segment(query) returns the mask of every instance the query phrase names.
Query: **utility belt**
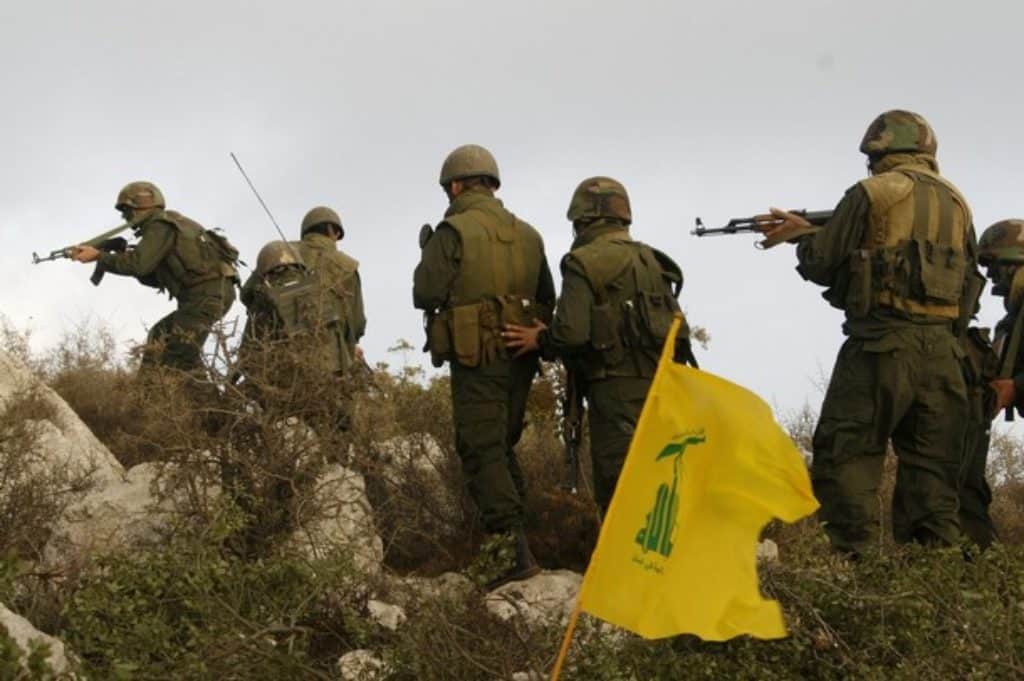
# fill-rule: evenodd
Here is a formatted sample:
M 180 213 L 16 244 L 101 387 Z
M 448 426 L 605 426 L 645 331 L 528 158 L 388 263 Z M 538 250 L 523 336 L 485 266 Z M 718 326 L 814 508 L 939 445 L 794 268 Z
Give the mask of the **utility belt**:
M 427 321 L 427 344 L 433 365 L 439 367 L 446 361 L 455 361 L 466 367 L 476 367 L 509 357 L 500 332 L 506 324 L 533 326 L 535 318 L 548 325 L 552 316 L 552 309 L 529 298 L 512 295 L 505 295 L 477 302 L 450 307 L 430 315 Z

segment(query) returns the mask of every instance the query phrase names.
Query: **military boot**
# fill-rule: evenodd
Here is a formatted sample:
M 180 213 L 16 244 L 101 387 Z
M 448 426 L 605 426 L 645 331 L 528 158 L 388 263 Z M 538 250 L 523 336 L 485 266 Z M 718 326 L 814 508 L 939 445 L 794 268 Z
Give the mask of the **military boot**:
M 512 565 L 486 583 L 485 588 L 490 591 L 510 582 L 525 580 L 539 574 L 541 569 L 530 549 L 528 541 L 524 531 L 519 528 L 513 530 L 509 533 L 514 547 L 514 561 Z

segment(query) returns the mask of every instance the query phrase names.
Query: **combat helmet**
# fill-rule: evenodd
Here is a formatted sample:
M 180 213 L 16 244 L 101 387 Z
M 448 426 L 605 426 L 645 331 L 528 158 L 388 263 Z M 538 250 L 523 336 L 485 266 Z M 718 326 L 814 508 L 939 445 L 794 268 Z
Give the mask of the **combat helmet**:
M 1024 220 L 1016 219 L 1008 219 L 994 223 L 983 232 L 978 242 L 978 260 L 981 265 L 988 266 L 994 263 L 1008 263 L 1017 264 L 1024 263 Z
M 317 206 L 307 212 L 301 223 L 301 236 L 303 236 L 314 227 L 321 224 L 328 224 L 336 226 L 341 231 L 341 237 L 344 237 L 344 229 L 340 217 L 337 212 L 330 208 L 325 206 Z
M 918 114 L 903 110 L 890 110 L 879 115 L 869 126 L 860 144 L 860 151 L 873 159 L 887 154 L 902 152 L 935 155 L 937 148 L 937 141 L 933 130 L 926 120 Z
M 289 265 L 304 265 L 295 247 L 285 241 L 271 241 L 262 247 L 257 257 L 256 272 L 259 276 L 265 276 L 276 268 Z
M 165 200 L 160 190 L 153 184 L 147 181 L 134 181 L 123 187 L 119 193 L 115 205 L 115 209 L 130 208 L 138 210 L 144 210 L 157 207 L 165 208 Z
M 627 192 L 622 184 L 612 178 L 599 176 L 589 178 L 581 182 L 574 192 L 567 213 L 568 219 L 574 223 L 599 218 L 609 218 L 621 220 L 628 225 L 632 222 L 631 208 Z
M 497 163 L 490 151 L 480 145 L 470 144 L 458 147 L 449 154 L 442 165 L 439 181 L 442 186 L 447 186 L 450 182 L 467 178 L 480 176 L 489 177 L 500 187 L 501 181 Z

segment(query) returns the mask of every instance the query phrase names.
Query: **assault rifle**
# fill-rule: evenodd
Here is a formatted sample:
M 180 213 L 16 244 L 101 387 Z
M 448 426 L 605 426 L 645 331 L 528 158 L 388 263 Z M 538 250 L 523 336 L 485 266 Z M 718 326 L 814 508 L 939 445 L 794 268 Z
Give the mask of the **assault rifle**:
M 36 252 L 31 253 L 33 264 L 65 258 L 71 258 L 77 245 L 90 246 L 104 252 L 124 252 L 129 247 L 126 238 L 116 236 L 134 225 L 129 222 L 102 233 L 80 244 L 73 245 L 51 251 L 47 256 L 40 257 Z M 92 284 L 98 286 L 102 280 L 106 269 L 98 261 L 90 278 Z
M 709 228 L 705 226 L 701 218 L 697 217 L 695 221 L 695 229 L 690 233 L 698 237 L 711 236 L 732 235 L 742 233 L 762 233 L 782 223 L 781 219 L 775 217 L 769 213 L 747 217 L 731 218 L 725 226 L 717 228 Z M 787 211 L 791 213 L 802 217 L 815 226 L 823 226 L 833 216 L 834 210 L 809 211 L 804 209 Z M 761 249 L 776 245 L 776 243 L 769 243 L 765 241 L 758 242 Z
M 568 470 L 568 483 L 562 486 L 574 495 L 578 493 L 580 481 L 580 469 L 579 448 L 582 440 L 583 410 L 583 391 L 573 373 L 567 370 L 565 377 L 565 385 L 562 403 L 562 435 L 565 445 L 565 457 Z
M 997 378 L 1004 379 L 1009 379 L 1013 377 L 1014 371 L 1024 334 L 1024 310 L 1018 310 L 1015 317 L 1009 334 L 1001 339 L 997 339 L 996 348 L 1000 358 L 999 370 Z M 1004 409 L 1004 421 L 1013 421 L 1015 406 L 1011 404 Z

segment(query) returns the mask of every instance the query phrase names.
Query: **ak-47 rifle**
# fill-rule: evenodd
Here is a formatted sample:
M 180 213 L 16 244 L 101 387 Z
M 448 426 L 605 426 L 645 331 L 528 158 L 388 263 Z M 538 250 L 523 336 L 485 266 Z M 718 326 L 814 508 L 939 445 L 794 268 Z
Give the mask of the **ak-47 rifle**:
M 132 227 L 133 223 L 129 222 L 113 228 L 79 244 L 69 246 L 51 251 L 47 256 L 40 257 L 36 252 L 31 253 L 33 264 L 66 258 L 70 259 L 74 253 L 76 246 L 81 245 L 90 246 L 104 252 L 124 252 L 129 247 L 126 239 L 117 235 Z M 97 262 L 90 278 L 92 284 L 98 286 L 102 280 L 105 270 L 101 263 Z
M 690 233 L 698 237 L 711 236 L 732 235 L 742 233 L 763 233 L 773 227 L 782 224 L 783 220 L 770 214 L 764 214 L 748 217 L 731 218 L 726 225 L 718 228 L 709 228 L 705 226 L 701 218 L 697 216 L 695 229 Z M 816 227 L 821 227 L 833 216 L 834 210 L 809 211 L 804 209 L 787 211 L 803 218 Z M 768 248 L 777 244 L 764 239 L 758 244 L 760 248 Z
M 582 441 L 583 425 L 583 392 L 579 383 L 573 372 L 566 370 L 565 381 L 565 387 L 562 402 L 562 435 L 565 446 L 565 457 L 568 470 L 568 481 L 563 487 L 573 494 L 577 494 L 580 482 L 580 466 L 579 449 Z

